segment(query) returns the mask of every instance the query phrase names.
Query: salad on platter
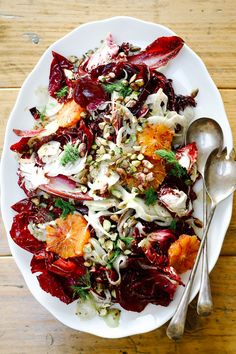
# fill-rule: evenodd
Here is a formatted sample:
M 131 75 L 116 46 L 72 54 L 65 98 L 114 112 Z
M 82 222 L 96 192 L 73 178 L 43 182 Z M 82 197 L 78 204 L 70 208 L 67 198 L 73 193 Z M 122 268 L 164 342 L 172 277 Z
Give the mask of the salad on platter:
M 35 123 L 31 130 L 13 129 L 20 140 L 10 147 L 18 155 L 18 183 L 27 196 L 12 206 L 15 213 L 10 234 L 15 243 L 33 255 L 30 266 L 43 290 L 67 304 L 77 300 L 77 314 L 82 318 L 91 318 L 97 314 L 104 318 L 109 326 L 114 327 L 119 324 L 120 308 L 130 311 L 141 312 L 149 304 L 168 306 L 173 299 L 177 287 L 183 285 L 180 275 L 192 268 L 199 246 L 199 241 L 194 227 L 201 227 L 201 222 L 193 216 L 193 202 L 196 198 L 193 187 L 198 175 L 196 164 L 197 148 L 195 143 L 185 145 L 185 131 L 194 113 L 196 91 L 186 97 L 175 92 L 171 81 L 158 70 L 176 57 L 184 44 L 183 40 L 176 36 L 158 38 L 143 50 L 131 43 L 116 44 L 110 33 L 98 49 L 88 51 L 80 58 L 73 56 L 66 58 L 53 51 L 48 86 L 46 91 L 47 101 L 44 105 L 33 107 L 29 110 Z

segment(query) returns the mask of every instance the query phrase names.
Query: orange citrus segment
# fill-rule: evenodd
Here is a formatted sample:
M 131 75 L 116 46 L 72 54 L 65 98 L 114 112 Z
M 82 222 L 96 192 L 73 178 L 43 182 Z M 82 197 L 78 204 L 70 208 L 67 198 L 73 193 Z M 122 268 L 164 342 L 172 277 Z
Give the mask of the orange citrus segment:
M 83 247 L 88 241 L 90 237 L 90 232 L 87 226 L 87 222 L 83 216 L 78 215 L 74 214 L 74 215 L 69 214 L 65 219 L 59 218 L 55 220 L 55 225 L 47 225 L 46 230 L 46 237 L 47 251 L 52 251 L 54 252 L 63 258 L 68 259 L 66 258 L 72 257 L 79 256 L 83 254 Z
M 145 180 L 142 184 L 140 180 L 134 176 L 128 174 L 124 181 L 130 188 L 134 187 L 138 187 L 141 183 L 145 189 L 146 188 L 153 186 L 152 187 L 156 188 L 160 187 L 159 186 L 164 180 L 166 176 L 165 164 L 163 160 L 153 160 L 149 159 L 149 161 L 153 164 L 153 168 L 149 169 L 149 173 L 153 173 L 153 179 L 149 181 Z M 141 172 L 143 171 L 143 167 L 139 167 L 137 172 Z
M 161 158 L 155 153 L 157 149 L 161 149 L 170 150 L 171 148 L 171 144 L 173 139 L 173 135 L 174 133 L 163 124 L 159 124 L 161 125 L 148 125 L 144 127 L 143 131 L 137 134 L 137 140 L 138 142 L 142 147 L 143 154 L 156 160 L 158 160 Z
M 191 236 L 183 234 L 171 245 L 168 251 L 169 264 L 175 268 L 178 273 L 183 273 L 192 268 L 194 264 L 195 258 L 197 254 L 199 248 L 200 242 L 197 237 L 198 236 Z
M 64 104 L 64 105 L 57 114 L 56 118 L 59 126 L 62 127 L 69 127 L 75 125 L 81 118 L 81 114 L 85 109 L 83 108 L 73 100 L 72 100 L 68 102 Z

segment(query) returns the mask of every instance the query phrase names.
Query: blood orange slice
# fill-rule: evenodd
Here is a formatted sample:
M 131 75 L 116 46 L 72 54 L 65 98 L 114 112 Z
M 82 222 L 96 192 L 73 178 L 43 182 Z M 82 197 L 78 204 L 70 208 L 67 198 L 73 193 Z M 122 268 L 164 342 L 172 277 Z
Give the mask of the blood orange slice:
M 65 219 L 59 218 L 55 220 L 55 225 L 48 225 L 46 228 L 46 242 L 48 251 L 52 251 L 62 257 L 66 259 L 70 257 L 81 256 L 83 253 L 83 247 L 88 241 L 90 237 L 90 232 L 87 226 L 87 222 L 84 217 L 76 214 L 73 215 L 69 214 Z
M 75 125 L 81 118 L 81 114 L 85 109 L 83 108 L 73 100 L 72 100 L 68 102 L 64 104 L 64 105 L 57 114 L 56 118 L 59 126 L 62 127 L 69 127 Z
M 173 243 L 172 243 L 168 251 L 169 262 L 171 266 L 173 266 L 176 270 L 180 274 L 185 272 L 193 267 L 194 263 L 199 247 L 200 242 L 197 237 L 198 236 L 191 236 L 183 234 L 179 237 L 180 238 Z
M 138 133 L 137 137 L 138 143 L 142 146 L 143 150 L 143 154 L 153 159 L 157 160 L 161 159 L 160 158 L 155 152 L 160 149 L 170 150 L 171 149 L 171 145 L 173 138 L 173 132 L 169 129 L 163 124 L 159 124 L 161 125 L 148 125 L 144 128 L 142 132 Z

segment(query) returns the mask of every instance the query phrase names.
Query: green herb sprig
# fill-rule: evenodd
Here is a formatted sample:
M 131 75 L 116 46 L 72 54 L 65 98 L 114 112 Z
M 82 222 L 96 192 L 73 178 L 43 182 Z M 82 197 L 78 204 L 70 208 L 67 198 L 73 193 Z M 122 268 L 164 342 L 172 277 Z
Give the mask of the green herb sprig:
M 64 147 L 64 152 L 61 158 L 60 163 L 63 165 L 61 166 L 65 166 L 69 163 L 71 163 L 73 164 L 77 161 L 79 157 L 79 153 L 77 145 L 73 145 L 70 143 L 69 143 L 65 146 Z
M 90 275 L 88 271 L 85 275 L 80 277 L 78 285 L 75 285 L 71 287 L 74 292 L 73 294 L 74 296 L 79 295 L 79 296 L 82 300 L 86 300 L 86 299 L 89 295 L 89 291 L 91 288 L 91 284 Z
M 61 218 L 65 219 L 68 214 L 73 214 L 75 210 L 75 206 L 69 202 L 62 200 L 64 199 L 58 198 L 57 198 L 55 202 L 55 206 L 61 209 L 62 209 L 62 211 Z
M 43 107 L 45 108 L 41 111 L 42 112 L 38 111 L 39 117 L 42 122 L 45 120 L 46 116 L 46 107 Z
M 119 92 L 124 98 L 132 93 L 132 89 L 128 86 L 123 83 L 121 82 L 123 81 L 115 81 L 115 82 L 103 85 L 104 89 L 106 92 L 111 94 L 114 91 Z
M 179 163 L 174 152 L 160 149 L 156 151 L 156 154 L 162 158 L 165 159 L 168 164 L 172 167 L 169 173 L 169 175 L 171 175 L 179 178 L 183 177 L 187 177 L 187 170 L 179 164 Z
M 173 219 L 170 224 L 168 228 L 174 231 L 176 230 L 177 224 L 177 220 L 175 219 Z
M 68 86 L 66 86 L 62 87 L 59 91 L 56 92 L 56 96 L 59 98 L 64 97 L 68 94 L 68 90 L 69 90 Z
M 157 199 L 157 194 L 154 188 L 153 187 L 149 187 L 145 192 L 145 204 L 149 206 L 150 205 L 154 205 L 156 203 Z
M 128 237 L 120 237 L 121 240 L 128 246 L 130 246 L 134 239 L 135 238 L 131 237 L 127 236 Z

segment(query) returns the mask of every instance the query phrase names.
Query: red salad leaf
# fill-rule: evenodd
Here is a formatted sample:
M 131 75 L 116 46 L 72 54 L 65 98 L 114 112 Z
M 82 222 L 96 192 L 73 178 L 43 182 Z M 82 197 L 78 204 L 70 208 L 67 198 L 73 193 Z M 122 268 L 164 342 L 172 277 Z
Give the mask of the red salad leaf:
M 28 144 L 27 144 L 30 138 L 22 137 L 24 138 L 22 138 L 16 143 L 11 145 L 10 148 L 11 150 L 15 152 L 22 153 L 26 152 L 30 149 L 29 148 Z
M 167 254 L 169 248 L 172 242 L 173 243 L 176 239 L 176 238 L 172 230 L 168 229 L 161 229 L 163 230 L 158 230 L 149 234 L 147 237 L 147 238 L 149 242 L 152 246 L 157 245 L 159 251 L 163 254 Z
M 107 64 L 113 61 L 117 56 L 119 49 L 119 47 L 114 41 L 111 33 L 109 33 L 100 48 L 95 51 L 89 58 L 89 59 L 84 62 L 86 63 L 82 63 L 82 65 L 83 69 L 89 72 L 100 65 Z
M 62 284 L 59 278 L 58 279 L 55 275 L 48 273 L 50 272 L 43 272 L 43 273 L 38 276 L 37 276 L 40 286 L 45 292 L 49 293 L 53 296 L 58 298 L 63 302 L 67 304 L 71 303 L 73 300 L 71 297 L 66 294 Z
M 48 252 L 45 250 L 43 250 L 38 253 L 34 255 L 31 261 L 31 269 L 32 273 L 41 272 L 41 275 L 38 276 L 39 283 L 43 290 L 49 293 L 53 296 L 58 297 L 62 301 L 68 304 L 74 300 L 73 291 L 70 285 L 75 285 L 77 280 L 86 273 L 86 268 L 83 264 L 83 257 L 78 257 L 71 259 L 66 260 L 59 257 L 52 252 Z
M 85 138 L 86 136 L 87 152 L 89 152 L 93 144 L 94 138 L 94 136 L 92 130 L 87 127 L 83 119 L 82 121 L 81 119 L 79 129 L 80 130 L 84 133 Z
M 164 230 L 159 230 L 149 233 L 145 241 L 145 245 L 142 248 L 147 258 L 150 262 L 151 263 L 157 265 L 155 266 L 160 266 L 167 265 L 168 263 L 168 258 L 167 253 L 170 246 L 176 239 L 176 238 L 171 230 L 167 229 L 162 229 Z
M 151 68 L 157 68 L 165 65 L 178 54 L 184 43 L 184 42 L 180 37 L 174 36 L 168 37 L 162 37 L 158 38 L 148 46 L 144 50 L 137 54 L 129 57 L 128 58 L 129 63 L 138 64 L 145 64 Z
M 40 114 L 39 110 L 35 107 L 30 108 L 29 110 L 31 114 L 35 120 L 39 120 L 40 118 Z
M 197 147 L 195 141 L 194 143 L 188 144 L 181 148 L 176 151 L 176 158 L 181 166 L 186 168 L 189 174 L 191 171 L 194 164 L 197 160 L 198 152 Z
M 17 245 L 26 250 L 32 253 L 36 253 L 45 248 L 45 243 L 38 240 L 32 235 L 28 229 L 28 225 L 30 221 L 30 217 L 34 217 L 34 213 L 30 212 L 23 212 L 14 216 L 12 226 L 10 232 L 10 234 L 13 240 Z
M 98 105 L 106 101 L 107 97 L 107 96 L 103 88 L 97 81 L 92 79 L 88 76 L 86 76 L 77 80 L 75 84 L 74 97 L 73 97 L 76 103 L 85 108 L 90 105 L 90 108 L 93 104 L 93 109 L 95 108 L 96 109 Z
M 18 213 L 31 211 L 37 209 L 37 208 L 31 200 L 30 198 L 27 198 L 23 199 L 11 206 L 11 207 L 14 211 L 18 212 Z
M 32 273 L 39 272 L 43 272 L 46 270 L 65 278 L 74 277 L 80 277 L 86 273 L 86 268 L 83 264 L 84 261 L 82 257 L 77 257 L 69 259 L 64 259 L 58 256 L 52 252 L 48 252 L 45 249 L 34 255 L 31 261 L 31 267 Z
M 26 138 L 34 137 L 37 136 L 37 135 L 45 130 L 44 128 L 40 128 L 42 129 L 30 130 L 25 131 L 18 129 L 13 129 L 14 133 L 18 136 Z
M 75 190 L 76 183 L 67 177 L 62 175 L 59 175 L 55 177 L 51 177 L 50 180 L 49 184 L 47 184 L 39 186 L 39 190 L 40 189 L 50 194 L 62 197 L 67 199 L 71 198 L 77 200 L 94 200 L 88 194 L 80 192 Z
M 147 263 L 146 259 L 137 258 L 139 259 L 130 259 L 129 262 L 128 267 L 122 270 L 122 279 L 117 291 L 117 301 L 125 310 L 140 312 L 150 303 L 156 304 L 157 305 L 168 306 L 173 299 L 176 290 L 178 285 L 181 281 L 176 273 L 173 274 L 174 270 L 169 268 L 159 269 Z
M 64 69 L 71 70 L 73 70 L 73 63 L 72 63 L 67 59 L 61 55 L 53 51 L 52 53 L 53 57 L 51 64 L 49 79 L 49 83 L 48 90 L 50 95 L 58 100 L 58 101 L 63 102 L 67 99 L 67 95 L 63 97 L 59 98 L 57 96 L 57 92 L 68 84 L 67 79 L 64 72 Z

